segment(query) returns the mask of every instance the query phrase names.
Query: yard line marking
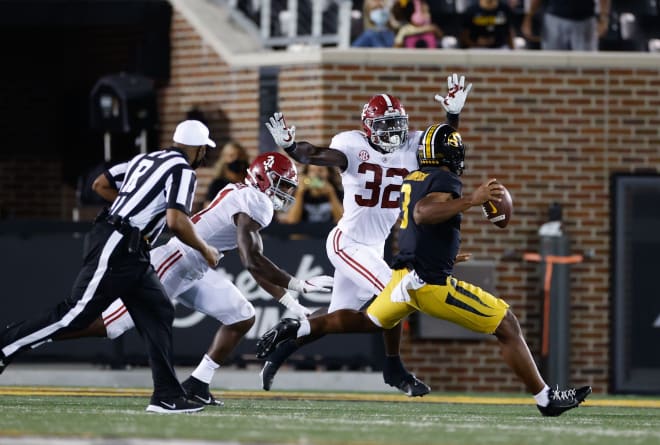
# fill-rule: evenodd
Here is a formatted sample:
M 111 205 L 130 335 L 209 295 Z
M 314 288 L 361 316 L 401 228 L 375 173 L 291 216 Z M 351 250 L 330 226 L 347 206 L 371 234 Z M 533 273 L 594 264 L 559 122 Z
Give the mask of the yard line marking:
M 533 398 L 525 396 L 513 397 L 452 395 L 428 395 L 421 398 L 413 398 L 405 397 L 399 394 L 367 393 L 335 392 L 283 392 L 245 391 L 236 390 L 224 391 L 213 388 L 217 396 L 224 399 L 256 399 L 279 400 L 316 400 L 400 402 L 405 403 L 445 403 L 468 404 L 505 405 L 534 405 Z M 33 386 L 0 386 L 0 395 L 27 396 L 70 396 L 93 397 L 148 397 L 152 394 L 152 389 L 130 388 L 59 387 Z M 652 408 L 660 408 L 660 399 L 641 399 L 588 398 L 582 406 Z

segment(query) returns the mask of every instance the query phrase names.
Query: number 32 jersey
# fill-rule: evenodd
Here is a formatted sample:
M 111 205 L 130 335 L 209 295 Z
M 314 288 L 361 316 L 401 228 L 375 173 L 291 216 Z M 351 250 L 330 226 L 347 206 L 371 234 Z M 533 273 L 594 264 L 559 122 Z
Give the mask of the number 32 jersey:
M 417 151 L 422 131 L 409 132 L 406 143 L 393 153 L 383 153 L 373 148 L 369 143 L 363 132 L 356 130 L 338 133 L 330 142 L 330 148 L 343 152 L 347 159 L 347 167 L 341 174 L 344 191 L 343 205 L 344 213 L 338 224 L 339 229 L 355 241 L 370 245 L 383 243 L 389 234 L 399 215 L 399 204 L 400 188 L 406 175 L 418 168 Z

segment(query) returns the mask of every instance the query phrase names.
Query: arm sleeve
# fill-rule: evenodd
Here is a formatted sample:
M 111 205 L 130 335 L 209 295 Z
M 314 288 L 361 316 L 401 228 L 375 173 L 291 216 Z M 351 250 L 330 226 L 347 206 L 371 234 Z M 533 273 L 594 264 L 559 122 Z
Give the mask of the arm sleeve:
M 447 172 L 439 171 L 431 177 L 429 188 L 429 192 L 434 192 L 451 193 L 454 198 L 460 198 L 462 191 L 462 186 L 460 181 L 457 176 Z
M 237 207 L 236 212 L 241 212 L 246 214 L 256 221 L 262 228 L 268 227 L 272 220 L 274 211 L 269 199 L 262 193 L 255 190 L 246 189 L 242 189 L 240 195 L 240 199 L 237 200 Z
M 166 195 L 167 207 L 179 210 L 190 216 L 193 199 L 196 187 L 196 176 L 193 170 L 187 166 L 179 165 L 172 170 L 170 177 L 166 183 L 165 191 Z
M 128 170 L 128 162 L 124 162 L 111 167 L 104 172 L 104 174 L 110 184 L 114 186 L 118 191 L 121 187 L 125 179 L 127 168 Z

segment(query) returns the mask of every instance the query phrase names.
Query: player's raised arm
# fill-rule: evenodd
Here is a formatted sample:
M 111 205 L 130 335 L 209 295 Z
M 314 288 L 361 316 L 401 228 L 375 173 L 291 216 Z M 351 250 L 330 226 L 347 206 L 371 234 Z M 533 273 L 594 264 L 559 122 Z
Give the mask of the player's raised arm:
M 448 76 L 448 92 L 444 97 L 440 95 L 435 95 L 434 99 L 442 105 L 447 114 L 446 123 L 456 129 L 459 129 L 459 116 L 462 109 L 463 108 L 468 95 L 472 88 L 472 84 L 470 83 L 465 87 L 465 77 L 461 75 L 460 80 L 455 72 L 452 76 Z
M 287 126 L 284 116 L 281 112 L 275 112 L 265 124 L 277 145 L 298 162 L 305 164 L 311 164 L 325 166 L 336 166 L 343 170 L 347 167 L 347 160 L 345 154 L 337 150 L 326 147 L 320 147 L 305 141 L 295 142 L 295 126 Z

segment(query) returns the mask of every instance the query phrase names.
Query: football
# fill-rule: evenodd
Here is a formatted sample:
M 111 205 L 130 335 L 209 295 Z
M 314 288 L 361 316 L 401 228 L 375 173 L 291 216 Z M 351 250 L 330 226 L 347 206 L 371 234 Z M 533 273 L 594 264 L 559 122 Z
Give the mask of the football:
M 489 200 L 482 204 L 484 215 L 489 221 L 498 227 L 505 228 L 510 221 L 513 211 L 513 204 L 511 196 L 508 190 L 501 184 L 504 189 L 504 194 L 500 202 Z

